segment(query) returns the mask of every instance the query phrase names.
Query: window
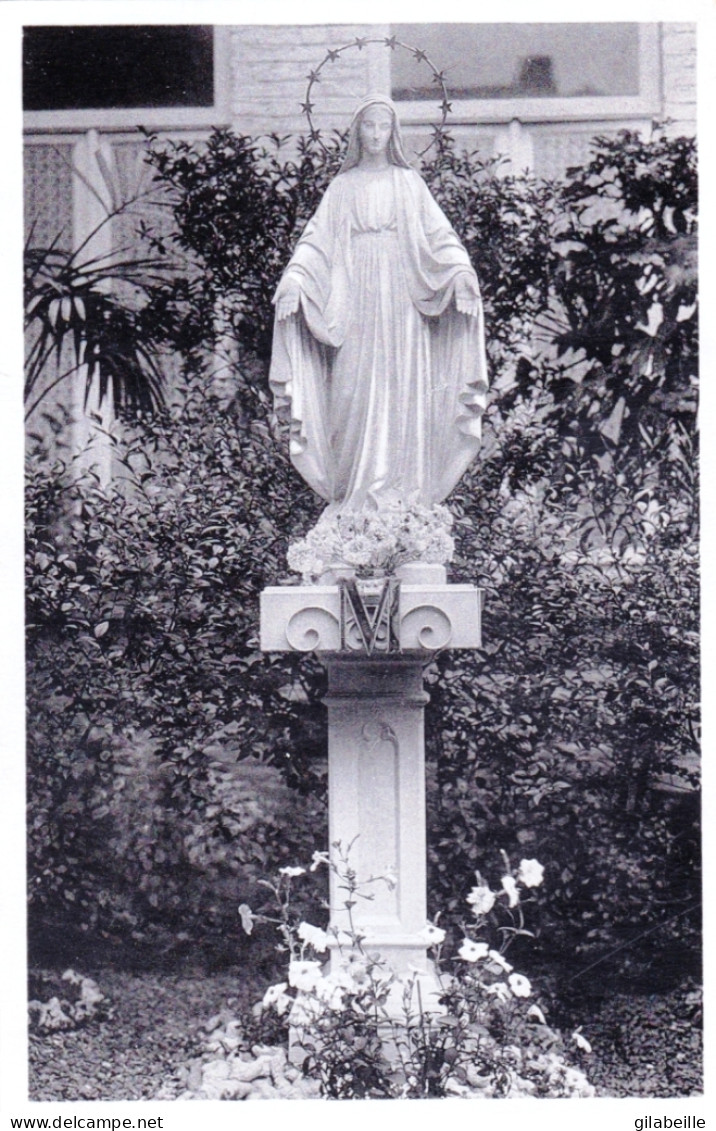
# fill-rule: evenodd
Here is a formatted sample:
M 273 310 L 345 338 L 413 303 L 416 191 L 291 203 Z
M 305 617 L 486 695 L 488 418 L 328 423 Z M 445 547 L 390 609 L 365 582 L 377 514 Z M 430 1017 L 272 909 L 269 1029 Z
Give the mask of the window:
M 443 71 L 453 107 L 452 120 L 505 121 L 513 117 L 528 120 L 623 117 L 631 113 L 642 115 L 659 112 L 658 42 L 656 25 L 629 23 L 529 23 L 501 24 L 474 23 L 470 24 L 395 24 L 391 29 L 399 41 L 424 50 L 438 70 Z M 396 48 L 391 57 L 393 97 L 404 104 L 406 120 L 421 121 L 428 110 L 422 103 L 439 99 L 438 89 L 426 64 L 417 62 L 408 52 Z
M 23 92 L 25 109 L 34 110 L 176 106 L 211 106 L 213 102 L 213 43 L 211 27 L 105 27 L 38 27 L 25 29 L 23 41 Z
M 25 27 L 23 39 L 23 90 L 26 124 L 31 128 L 126 128 L 141 124 L 151 128 L 190 125 L 220 125 L 225 123 L 226 51 L 225 29 L 193 25 Z

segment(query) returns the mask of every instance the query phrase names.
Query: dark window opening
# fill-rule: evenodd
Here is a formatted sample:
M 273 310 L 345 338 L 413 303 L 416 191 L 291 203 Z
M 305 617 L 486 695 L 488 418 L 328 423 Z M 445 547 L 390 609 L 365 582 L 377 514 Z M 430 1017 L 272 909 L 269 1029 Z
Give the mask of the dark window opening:
M 124 108 L 185 107 L 211 107 L 214 102 L 213 28 L 205 26 L 84 26 L 80 27 L 25 27 L 23 38 L 23 109 L 30 111 Z

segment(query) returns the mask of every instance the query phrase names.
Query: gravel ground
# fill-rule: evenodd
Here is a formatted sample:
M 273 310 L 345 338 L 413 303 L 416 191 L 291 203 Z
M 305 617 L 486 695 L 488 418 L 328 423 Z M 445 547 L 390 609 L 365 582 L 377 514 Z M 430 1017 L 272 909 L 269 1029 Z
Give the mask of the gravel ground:
M 32 1037 L 30 1043 L 30 1098 L 34 1100 L 110 1100 L 121 1101 L 152 1098 L 177 1066 L 198 1055 L 202 1046 L 201 1025 L 229 1004 L 238 1010 L 246 997 L 246 990 L 241 991 L 241 975 L 237 972 L 178 974 L 131 973 L 106 970 L 91 973 L 111 1004 L 109 1017 L 101 1021 L 92 1021 L 82 1028 L 40 1037 Z
M 34 1100 L 121 1100 L 152 1099 L 177 1069 L 199 1055 L 202 1048 L 201 1024 L 227 1007 L 235 1013 L 260 997 L 263 989 L 246 981 L 244 972 L 153 974 L 104 970 L 91 973 L 111 1003 L 109 1016 L 74 1030 L 30 1039 L 30 1098 Z M 594 1048 L 580 1063 L 601 1096 L 678 1097 L 700 1094 L 702 1065 L 698 997 L 691 985 L 660 996 L 615 995 L 605 1000 L 593 1017 L 583 1020 L 583 1030 Z
M 590 1023 L 584 1026 L 595 1053 L 585 1061 L 584 1067 L 598 1095 L 620 1097 L 679 1097 L 701 1095 L 703 1090 L 703 1065 L 700 992 L 689 983 L 667 994 L 642 996 L 616 994 L 606 999 Z

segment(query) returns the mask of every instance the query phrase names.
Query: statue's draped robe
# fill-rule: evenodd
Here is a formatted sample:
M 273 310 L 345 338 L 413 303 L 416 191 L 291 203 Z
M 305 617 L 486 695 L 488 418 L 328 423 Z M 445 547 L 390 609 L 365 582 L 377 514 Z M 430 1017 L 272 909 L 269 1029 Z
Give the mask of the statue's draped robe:
M 319 495 L 342 508 L 359 508 L 387 492 L 431 504 L 445 499 L 478 451 L 487 384 L 482 307 L 476 317 L 457 312 L 454 297 L 457 275 L 474 271 L 461 242 L 419 175 L 411 169 L 392 166 L 378 173 L 357 168 L 335 177 L 298 243 L 278 292 L 292 277 L 301 287 L 300 309 L 296 315 L 276 322 L 270 377 L 279 417 L 290 421 L 291 458 L 297 470 Z

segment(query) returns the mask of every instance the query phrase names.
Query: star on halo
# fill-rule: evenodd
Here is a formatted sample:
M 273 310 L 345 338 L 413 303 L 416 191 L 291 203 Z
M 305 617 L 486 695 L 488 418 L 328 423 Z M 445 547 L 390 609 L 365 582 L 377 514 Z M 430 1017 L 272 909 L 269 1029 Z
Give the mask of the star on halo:
M 421 151 L 417 156 L 421 156 L 435 144 L 442 144 L 443 132 L 447 116 L 453 110 L 453 105 L 449 100 L 444 71 L 438 71 L 426 51 L 421 48 L 412 46 L 397 39 L 397 34 L 381 38 L 370 38 L 366 36 L 357 36 L 351 41 L 336 48 L 327 48 L 325 56 L 314 70 L 311 70 L 307 76 L 308 83 L 305 95 L 305 101 L 300 102 L 301 111 L 307 117 L 308 136 L 312 142 L 318 142 L 325 150 L 325 146 L 321 138 L 321 131 L 315 128 L 312 117 L 315 105 L 311 98 L 313 84 L 321 81 L 320 73 L 327 63 L 335 62 L 346 51 L 355 47 L 360 51 L 369 44 L 381 44 L 393 51 L 399 48 L 405 51 L 419 64 L 425 64 L 431 72 L 431 81 L 441 87 L 442 100 L 439 104 L 442 120 L 440 126 L 431 126 L 433 137 L 426 150 Z

